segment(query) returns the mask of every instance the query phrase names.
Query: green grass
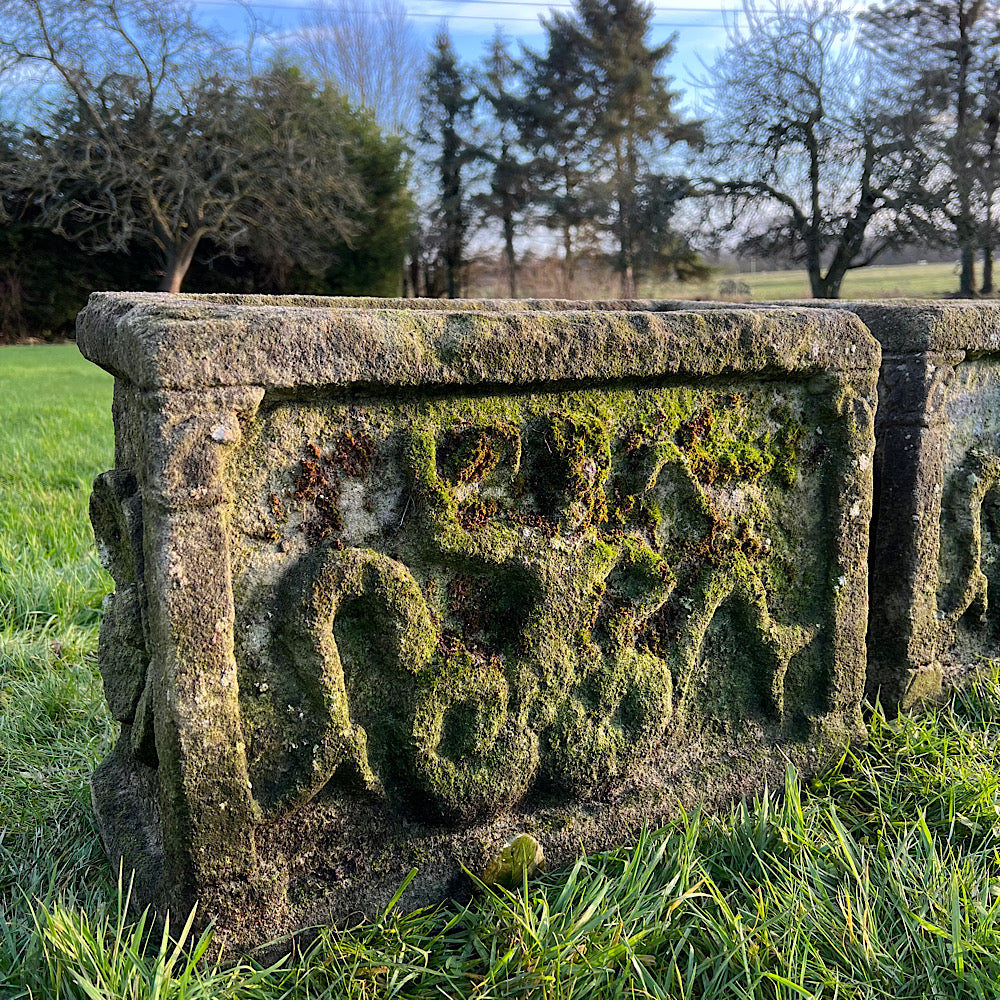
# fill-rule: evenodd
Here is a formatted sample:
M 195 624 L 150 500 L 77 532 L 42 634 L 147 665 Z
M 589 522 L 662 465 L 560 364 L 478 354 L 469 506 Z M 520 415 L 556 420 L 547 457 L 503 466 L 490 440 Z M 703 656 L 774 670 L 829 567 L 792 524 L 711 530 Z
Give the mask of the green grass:
M 898 265 L 878 265 L 849 271 L 841 288 L 841 298 L 896 298 L 901 297 L 944 298 L 958 289 L 958 274 L 956 266 L 950 263 Z M 716 274 L 708 281 L 696 283 L 658 283 L 642 290 L 643 295 L 655 298 L 691 298 L 716 299 L 720 297 L 720 283 L 733 280 L 748 284 L 754 301 L 810 298 L 809 278 L 804 270 L 789 270 L 734 275 Z
M 959 284 L 958 267 L 951 262 L 896 265 L 876 265 L 849 271 L 842 285 L 841 298 L 944 298 L 956 293 Z M 639 290 L 640 298 L 717 300 L 721 298 L 721 286 L 728 281 L 743 282 L 750 288 L 752 301 L 810 298 L 810 287 L 806 271 L 801 269 L 737 274 L 715 271 L 707 280 L 688 282 L 651 280 L 643 281 Z M 531 298 L 561 297 L 565 291 L 559 286 L 559 264 L 555 260 L 524 268 L 519 280 L 519 295 Z M 609 267 L 604 270 L 592 268 L 578 278 L 571 297 L 579 299 L 616 298 L 620 293 L 619 280 Z M 467 294 L 471 297 L 505 297 L 508 289 L 504 280 L 482 275 L 473 270 Z
M 870 740 L 822 777 L 804 783 L 790 770 L 785 785 L 716 819 L 694 814 L 607 855 L 582 857 L 571 870 L 546 874 L 518 893 L 483 893 L 469 906 L 401 914 L 396 908 L 347 932 L 323 931 L 304 953 L 266 969 L 249 960 L 227 967 L 216 963 L 209 935 L 195 940 L 183 914 L 166 936 L 126 917 L 125 896 L 102 855 L 88 805 L 87 776 L 113 740 L 113 727 L 104 709 L 95 657 L 100 602 L 110 583 L 96 562 L 85 511 L 91 478 L 111 465 L 110 380 L 81 360 L 72 346 L 0 348 L 0 999 L 63 997 L 67 1000 L 254 998 L 270 1000 L 440 998 L 851 998 L 996 997 L 1000 972 L 1000 681 L 991 669 L 935 711 L 889 723 L 875 715 Z

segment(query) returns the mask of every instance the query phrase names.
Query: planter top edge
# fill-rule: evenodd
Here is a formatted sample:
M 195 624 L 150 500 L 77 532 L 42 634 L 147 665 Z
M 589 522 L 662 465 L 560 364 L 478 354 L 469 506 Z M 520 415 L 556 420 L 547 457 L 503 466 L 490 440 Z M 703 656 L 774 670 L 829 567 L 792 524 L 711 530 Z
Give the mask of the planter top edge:
M 695 308 L 708 311 L 732 309 L 768 310 L 773 308 L 846 311 L 858 316 L 878 339 L 885 354 L 964 351 L 974 354 L 1000 354 L 1000 300 L 953 300 L 901 298 L 897 299 L 782 300 L 736 303 L 702 301 L 691 303 L 680 300 L 660 300 L 653 305 L 660 311 Z
M 83 356 L 140 389 L 190 391 L 245 385 L 270 390 L 362 386 L 396 389 L 411 387 L 531 386 L 557 382 L 584 382 L 642 378 L 781 375 L 878 370 L 881 349 L 862 323 L 848 311 L 777 307 L 684 311 L 668 303 L 611 301 L 600 302 L 455 300 L 444 305 L 433 300 L 397 300 L 95 292 L 77 319 L 77 341 Z

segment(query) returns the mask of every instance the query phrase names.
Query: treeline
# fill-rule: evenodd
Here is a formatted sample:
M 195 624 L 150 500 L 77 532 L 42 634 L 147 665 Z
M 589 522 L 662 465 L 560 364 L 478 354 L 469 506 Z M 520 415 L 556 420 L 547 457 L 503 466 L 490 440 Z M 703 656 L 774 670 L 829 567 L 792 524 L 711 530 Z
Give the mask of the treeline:
M 698 111 L 682 110 L 682 96 L 666 70 L 677 39 L 652 44 L 653 6 L 636 0 L 574 0 L 573 10 L 543 17 L 544 40 L 535 51 L 496 35 L 476 65 L 463 64 L 443 28 L 426 54 L 399 0 L 316 0 L 295 40 L 239 51 L 202 25 L 182 3 L 142 0 L 0 0 L 0 95 L 9 121 L 0 124 L 0 339 L 67 329 L 88 290 L 99 287 L 393 295 L 461 295 L 470 257 L 493 246 L 503 261 L 509 295 L 521 293 L 523 261 L 558 260 L 560 295 L 578 295 L 578 272 L 599 262 L 613 271 L 623 298 L 647 292 L 657 280 L 705 276 L 705 257 L 721 251 L 797 263 L 808 270 L 814 296 L 836 298 L 846 273 L 905 247 L 951 248 L 961 263 L 958 295 L 992 294 L 1000 162 L 1000 0 L 893 0 L 854 15 L 843 0 L 761 4 L 748 0 L 714 60 L 703 62 Z
M 401 292 L 404 249 L 415 215 L 409 188 L 410 155 L 404 138 L 381 129 L 371 111 L 348 100 L 335 85 L 305 74 L 282 52 L 272 52 L 264 68 L 255 68 L 251 53 L 235 51 L 195 21 L 187 7 L 153 0 L 12 0 L 0 3 L 0 79 L 30 113 L 0 127 L 0 337 L 67 329 L 89 290 L 99 288 L 392 295 Z
M 496 35 L 480 67 L 462 68 L 446 31 L 437 35 L 425 83 L 419 136 L 438 192 L 425 221 L 424 241 L 434 252 L 423 257 L 412 284 L 427 293 L 459 294 L 467 239 L 473 219 L 495 223 L 501 230 L 511 296 L 518 294 L 516 236 L 546 230 L 556 237 L 561 248 L 565 295 L 572 294 L 578 253 L 602 252 L 619 276 L 622 297 L 634 297 L 639 282 L 647 275 L 689 277 L 706 271 L 690 243 L 673 228 L 673 218 L 682 200 L 692 194 L 690 182 L 678 173 L 677 150 L 696 150 L 705 141 L 701 123 L 682 116 L 677 109 L 679 97 L 662 69 L 674 50 L 673 40 L 650 46 L 652 6 L 627 0 L 610 3 L 576 0 L 574 12 L 542 19 L 547 41 L 541 52 L 525 50 L 516 58 L 502 35 Z
M 992 294 L 1000 179 L 1000 4 L 993 0 L 893 0 L 857 13 L 841 0 L 763 3 L 747 0 L 728 30 L 726 45 L 701 71 L 699 115 L 680 115 L 678 94 L 662 71 L 674 45 L 649 46 L 653 6 L 629 0 L 575 0 L 573 12 L 541 19 L 547 36 L 545 49 L 513 56 L 499 37 L 477 67 L 459 68 L 445 34 L 438 37 L 427 77 L 422 137 L 435 141 L 436 198 L 428 214 L 433 260 L 448 278 L 424 282 L 427 291 L 452 293 L 461 283 L 454 278 L 476 212 L 502 237 L 512 296 L 517 290 L 516 236 L 524 243 L 547 231 L 561 243 L 565 294 L 572 294 L 576 250 L 603 253 L 618 273 L 622 296 L 634 295 L 642 278 L 698 276 L 706 250 L 794 263 L 807 269 L 814 297 L 838 297 L 845 274 L 904 248 L 950 249 L 961 263 L 958 295 Z

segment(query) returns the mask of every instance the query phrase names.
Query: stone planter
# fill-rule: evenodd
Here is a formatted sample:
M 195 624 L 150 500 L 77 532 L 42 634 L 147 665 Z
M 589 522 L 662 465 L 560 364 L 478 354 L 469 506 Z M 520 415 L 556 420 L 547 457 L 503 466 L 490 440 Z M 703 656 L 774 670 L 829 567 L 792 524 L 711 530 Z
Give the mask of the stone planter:
M 1000 599 L 1000 308 L 995 303 L 928 300 L 858 301 L 758 303 L 745 308 L 767 312 L 777 308 L 837 308 L 857 315 L 879 341 L 883 351 L 876 418 L 875 496 L 871 536 L 867 695 L 891 711 L 939 694 L 943 681 L 961 678 L 986 660 L 1000 657 L 1000 623 L 995 606 Z M 643 303 L 650 310 L 729 310 L 726 303 L 689 303 L 673 300 Z
M 854 315 L 819 311 L 664 313 L 519 305 L 400 308 L 398 303 L 105 293 L 94 295 L 77 324 L 81 351 L 115 375 L 116 467 L 95 483 L 91 520 L 116 588 L 102 622 L 99 665 L 122 738 L 93 778 L 95 808 L 112 862 L 136 871 L 136 901 L 215 917 L 232 947 L 244 947 L 312 922 L 378 911 L 413 867 L 417 868 L 402 905 L 418 906 L 470 888 L 463 867 L 480 874 L 514 833 L 530 831 L 555 865 L 663 822 L 681 803 L 720 803 L 778 781 L 789 759 L 808 772 L 861 728 L 877 344 Z

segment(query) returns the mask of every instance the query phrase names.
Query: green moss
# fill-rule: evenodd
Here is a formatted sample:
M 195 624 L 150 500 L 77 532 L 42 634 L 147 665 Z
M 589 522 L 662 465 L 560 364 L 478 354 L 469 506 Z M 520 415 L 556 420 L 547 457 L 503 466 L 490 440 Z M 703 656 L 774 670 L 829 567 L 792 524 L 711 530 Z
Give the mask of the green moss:
M 455 650 L 446 658 L 440 676 L 417 705 L 413 727 L 414 750 L 407 789 L 416 810 L 453 822 L 467 822 L 496 814 L 523 796 L 532 782 L 537 764 L 537 744 L 532 734 L 508 716 L 509 687 L 498 661 L 476 662 L 465 650 Z
M 379 491 L 399 499 L 379 513 L 381 527 L 352 528 L 345 515 L 341 532 L 318 543 L 368 567 L 358 579 L 358 600 L 342 602 L 323 641 L 301 629 L 296 644 L 314 643 L 320 659 L 283 654 L 291 686 L 275 694 L 273 710 L 246 713 L 253 747 L 285 761 L 269 771 L 276 801 L 283 783 L 295 801 L 326 774 L 407 802 L 421 815 L 459 824 L 499 812 L 541 785 L 564 794 L 602 794 L 629 775 L 663 739 L 667 726 L 684 728 L 689 717 L 732 719 L 734 711 L 757 712 L 775 736 L 788 719 L 817 710 L 805 693 L 817 686 L 813 653 L 782 657 L 783 624 L 821 621 L 817 586 L 798 554 L 803 540 L 821 528 L 820 478 L 801 473 L 809 393 L 752 386 L 735 393 L 687 388 L 621 389 L 366 403 L 364 424 L 347 403 L 273 421 L 273 449 L 286 457 L 287 479 L 259 478 L 260 506 L 277 495 L 286 520 L 271 519 L 282 543 L 300 532 L 303 516 L 289 498 L 300 491 L 312 512 L 320 482 L 296 489 L 303 456 L 331 480 L 377 476 Z M 310 759 L 279 748 L 300 740 L 280 704 L 310 707 L 308 731 L 339 723 L 341 736 L 320 752 L 323 768 L 304 778 Z M 695 683 L 704 652 L 723 642 L 740 652 L 731 684 Z M 798 670 L 787 710 L 774 677 Z M 344 676 L 341 709 L 329 698 L 340 671 Z M 421 638 L 411 650 L 406 637 L 414 627 Z M 256 464 L 276 465 L 263 454 Z
M 520 451 L 520 438 L 517 428 L 510 424 L 501 423 L 487 426 L 452 427 L 445 434 L 442 442 L 436 449 L 438 465 L 442 478 L 451 484 L 468 483 L 478 483 L 485 479 L 505 460 L 509 468 L 516 468 L 519 463 Z
M 787 489 L 794 485 L 798 459 L 798 449 L 805 430 L 795 419 L 787 403 L 772 409 L 769 420 L 777 425 L 773 432 L 763 425 L 757 402 L 740 394 L 733 393 L 724 398 L 723 405 L 703 406 L 701 410 L 679 420 L 675 437 L 678 446 L 689 462 L 696 478 L 704 484 L 734 480 L 753 481 L 773 471 L 777 473 L 778 482 Z
M 806 430 L 794 417 L 788 404 L 776 408 L 772 412 L 772 416 L 778 423 L 778 428 L 775 434 L 775 451 L 774 466 L 778 479 L 785 487 L 790 488 L 794 485 L 798 468 L 800 447 Z
M 557 523 L 562 530 L 598 525 L 607 520 L 607 499 L 603 490 L 610 469 L 611 455 L 608 419 L 586 414 L 559 414 L 542 421 L 536 430 L 542 446 L 536 449 L 531 475 L 531 483 L 543 514 Z
M 672 678 L 669 668 L 661 659 L 629 649 L 617 656 L 603 659 L 597 669 L 586 675 L 560 707 L 553 724 L 546 732 L 543 772 L 550 786 L 575 795 L 591 795 L 621 778 L 660 741 L 672 717 Z

